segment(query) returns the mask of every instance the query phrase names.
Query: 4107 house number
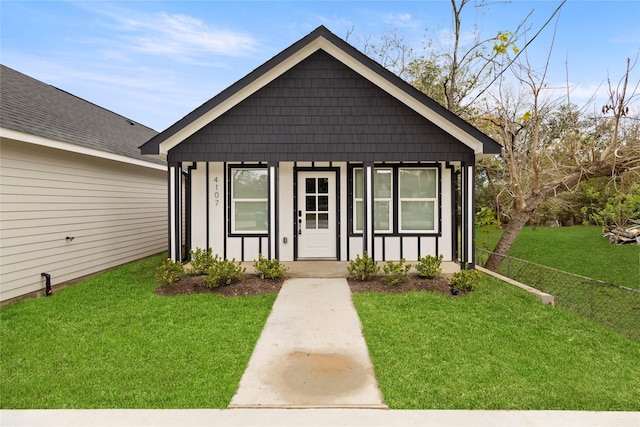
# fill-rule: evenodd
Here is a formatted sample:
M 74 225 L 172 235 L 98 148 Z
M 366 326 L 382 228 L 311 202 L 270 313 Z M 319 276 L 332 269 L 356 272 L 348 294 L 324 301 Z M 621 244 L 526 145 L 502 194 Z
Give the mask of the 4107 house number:
M 215 188 L 214 187 L 214 192 L 213 197 L 214 195 L 215 206 L 218 206 L 220 202 L 219 182 L 219 178 L 218 177 L 214 177 L 213 180 Z

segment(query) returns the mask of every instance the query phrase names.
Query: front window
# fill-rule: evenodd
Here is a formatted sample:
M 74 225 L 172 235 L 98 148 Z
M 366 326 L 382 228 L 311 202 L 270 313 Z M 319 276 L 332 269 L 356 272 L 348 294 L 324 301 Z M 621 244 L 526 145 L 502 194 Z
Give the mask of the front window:
M 376 233 L 400 233 L 411 234 L 432 233 L 437 231 L 439 207 L 438 196 L 438 168 L 429 167 L 397 167 L 382 167 L 373 169 L 374 217 L 374 229 Z M 362 234 L 364 218 L 363 207 L 364 203 L 363 180 L 363 168 L 353 168 L 353 232 Z M 397 185 L 393 186 L 396 179 Z
M 381 233 L 388 233 L 392 232 L 393 220 L 392 210 L 393 204 L 393 195 L 392 186 L 393 178 L 392 169 L 388 168 L 374 168 L 374 215 L 375 231 Z M 363 169 L 354 169 L 354 232 L 362 232 L 363 226 L 363 181 L 362 177 Z
M 255 234 L 256 233 L 267 233 L 268 213 L 268 173 L 266 168 L 232 168 L 231 173 L 231 228 L 233 233 Z
M 409 168 L 399 169 L 399 226 L 400 232 L 432 232 L 436 230 L 437 218 L 437 173 L 436 169 Z

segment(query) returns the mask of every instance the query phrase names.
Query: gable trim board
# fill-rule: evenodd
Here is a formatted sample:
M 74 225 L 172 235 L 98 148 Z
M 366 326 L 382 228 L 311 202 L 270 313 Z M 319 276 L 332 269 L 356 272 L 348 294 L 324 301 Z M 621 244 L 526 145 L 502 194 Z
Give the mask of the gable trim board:
M 336 171 L 335 250 L 329 249 L 318 258 L 348 260 L 367 252 L 376 260 L 417 260 L 420 256 L 442 254 L 447 261 L 459 259 L 464 267 L 474 267 L 473 234 L 473 178 L 475 159 L 499 153 L 500 145 L 331 33 L 324 26 L 319 28 L 267 62 L 140 147 L 143 154 L 168 158 L 171 170 L 172 188 L 179 188 L 186 167 L 195 163 L 194 174 L 187 172 L 190 189 L 198 193 L 189 196 L 190 203 L 182 207 L 177 191 L 170 194 L 172 232 L 169 245 L 173 259 L 180 260 L 191 249 L 208 247 L 223 257 L 251 261 L 261 255 L 286 261 L 301 259 L 300 233 L 310 231 L 299 225 L 322 216 L 323 227 L 332 213 L 319 208 L 313 203 L 321 203 L 320 191 L 301 192 L 299 178 L 302 172 Z M 268 192 L 252 201 L 256 221 L 265 214 L 268 222 L 255 228 L 259 233 L 233 233 L 233 169 L 242 167 L 263 167 L 268 181 Z M 390 170 L 394 177 L 391 196 L 377 196 L 380 169 Z M 401 171 L 412 167 L 417 190 L 407 195 L 399 182 Z M 213 179 L 223 179 L 225 186 L 220 206 L 210 200 Z M 353 182 L 356 168 L 362 169 L 360 202 L 355 200 Z M 428 173 L 420 170 L 437 167 L 436 183 L 427 184 Z M 462 208 L 460 250 L 456 222 L 457 206 Z M 354 232 L 355 211 L 361 216 L 362 232 Z M 394 221 L 384 232 L 375 224 L 381 221 Z M 188 226 L 180 226 L 180 214 L 183 210 Z M 241 212 L 245 220 L 253 221 L 250 212 Z M 313 185 L 321 185 L 311 176 L 304 176 Z

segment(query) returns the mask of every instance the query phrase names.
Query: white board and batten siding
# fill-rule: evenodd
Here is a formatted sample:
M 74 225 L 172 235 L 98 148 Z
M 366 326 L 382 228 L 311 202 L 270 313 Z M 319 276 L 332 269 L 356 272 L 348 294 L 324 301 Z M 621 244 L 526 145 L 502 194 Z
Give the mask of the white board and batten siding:
M 0 256 L 0 302 L 44 289 L 42 273 L 50 273 L 53 286 L 167 250 L 167 187 L 166 168 L 156 165 L 147 167 L 6 139 L 0 141 Z
M 292 261 L 296 258 L 294 243 L 297 228 L 294 207 L 294 183 L 297 167 L 307 171 L 313 167 L 335 169 L 340 183 L 339 188 L 340 260 L 347 261 L 363 255 L 363 237 L 359 235 L 349 235 L 347 228 L 348 220 L 348 164 L 344 162 L 315 162 L 280 162 L 277 171 L 277 192 L 271 195 L 271 201 L 277 200 L 277 215 L 273 214 L 275 205 L 270 206 L 273 231 L 277 224 L 278 234 L 274 238 L 254 236 L 242 237 L 229 235 L 227 228 L 228 178 L 226 174 L 228 165 L 221 162 L 199 162 L 191 170 L 191 247 L 200 249 L 211 248 L 213 254 L 230 259 L 249 261 L 257 259 L 260 253 L 266 256 L 269 250 L 273 253 L 277 253 L 280 261 Z M 443 255 L 444 261 L 454 261 L 454 234 L 451 220 L 455 202 L 452 198 L 452 169 L 442 162 L 439 168 L 441 180 L 440 206 L 439 217 L 442 221 L 439 234 L 421 236 L 409 235 L 376 235 L 373 240 L 374 253 L 377 260 L 398 260 L 402 258 L 412 262 L 425 255 Z

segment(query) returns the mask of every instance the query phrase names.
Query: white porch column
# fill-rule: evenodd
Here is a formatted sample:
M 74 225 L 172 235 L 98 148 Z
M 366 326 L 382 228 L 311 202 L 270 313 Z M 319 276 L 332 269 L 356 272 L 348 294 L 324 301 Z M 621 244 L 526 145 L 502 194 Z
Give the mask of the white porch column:
M 267 258 L 272 259 L 279 258 L 278 249 L 278 241 L 279 237 L 278 226 L 278 190 L 278 162 L 269 162 L 268 169 L 269 183 L 268 222 L 268 254 Z
M 181 166 L 169 166 L 169 223 L 169 258 L 175 261 L 181 261 L 182 226 L 182 211 L 181 207 L 182 197 L 182 170 Z
M 375 259 L 374 252 L 374 198 L 373 179 L 374 167 L 372 162 L 365 162 L 363 165 L 363 242 L 363 252 L 366 252 L 371 258 Z
M 475 180 L 475 167 L 472 165 L 467 165 L 463 163 L 461 167 L 462 175 L 461 183 L 462 187 L 462 219 L 461 217 L 462 236 L 461 240 L 462 244 L 460 257 L 462 266 L 468 268 L 475 268 L 475 192 L 474 188 Z

